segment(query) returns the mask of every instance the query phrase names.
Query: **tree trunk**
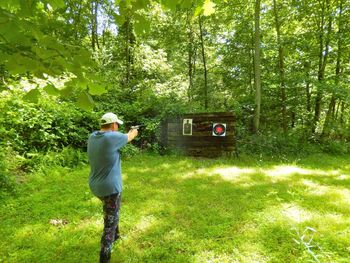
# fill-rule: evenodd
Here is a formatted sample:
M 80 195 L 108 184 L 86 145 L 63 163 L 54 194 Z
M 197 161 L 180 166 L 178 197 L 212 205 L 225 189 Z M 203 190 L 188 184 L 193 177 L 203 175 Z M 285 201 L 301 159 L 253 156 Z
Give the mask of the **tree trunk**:
M 332 116 L 332 111 L 333 113 L 336 103 L 336 99 L 337 101 L 335 94 L 333 93 L 329 104 L 327 112 L 323 129 L 322 133 L 322 137 L 328 136 L 330 131 L 330 130 L 333 120 L 331 120 Z
M 125 24 L 125 42 L 126 46 L 125 47 L 126 71 L 125 82 L 128 87 L 130 80 L 130 67 L 131 69 L 130 60 L 130 40 L 129 42 L 130 34 L 130 29 L 129 31 L 130 25 L 130 18 L 131 17 L 127 16 Z
M 127 87 L 129 86 L 132 74 L 132 66 L 133 62 L 132 51 L 132 47 L 134 43 L 132 28 L 131 15 L 127 13 L 126 17 L 126 21 L 124 22 L 125 36 L 125 66 L 126 70 L 125 75 L 125 79 L 124 83 Z
M 319 28 L 319 60 L 318 79 L 319 85 L 316 96 L 315 103 L 315 107 L 314 120 L 312 130 L 313 134 L 320 119 L 321 111 L 321 106 L 323 95 L 323 90 L 322 85 L 325 75 L 325 71 L 327 63 L 327 59 L 329 51 L 329 46 L 331 29 L 332 25 L 332 17 L 330 13 L 329 17 L 326 40 L 324 45 L 324 29 L 326 12 L 325 8 L 325 4 L 324 0 L 322 2 L 322 14 L 320 23 Z M 327 10 L 329 13 L 330 5 L 329 0 L 326 0 Z
M 310 62 L 306 61 L 304 67 L 305 67 L 306 75 L 306 85 L 305 89 L 306 93 L 306 109 L 308 113 L 311 113 L 311 97 L 310 80 L 310 69 L 311 67 Z
M 79 5 L 78 13 L 77 13 L 74 23 L 74 35 L 76 42 L 78 39 L 78 25 L 80 24 L 81 16 L 81 12 L 83 8 L 83 2 L 84 1 L 80 0 Z M 73 7 L 72 8 L 73 10 Z
M 99 44 L 98 33 L 98 7 L 99 3 L 97 0 L 95 3 L 95 11 L 94 13 L 95 17 L 94 15 L 95 23 L 95 37 L 96 45 L 98 49 L 100 48 Z
M 344 123 L 344 115 L 345 107 L 345 103 L 343 100 L 341 104 L 341 108 L 340 113 L 341 111 L 340 116 L 340 124 L 343 125 Z
M 205 51 L 205 47 L 203 35 L 203 23 L 202 18 L 203 17 L 199 16 L 199 20 L 200 38 L 201 42 L 202 58 L 203 62 L 204 78 L 204 107 L 207 111 L 208 107 L 208 80 L 207 76 L 208 74 L 206 62 Z
M 189 102 L 192 101 L 193 84 L 194 68 L 194 58 L 195 60 L 194 51 L 194 37 L 193 26 L 191 20 L 191 14 L 189 10 L 187 13 L 188 37 L 188 72 L 189 84 L 187 93 Z
M 91 41 L 92 49 L 95 50 L 97 46 L 97 48 L 99 48 L 98 37 L 97 28 L 98 30 L 98 18 L 97 20 L 98 12 L 98 1 L 92 1 L 91 4 Z
M 95 21 L 94 16 L 95 18 L 94 13 L 94 1 L 92 1 L 91 4 L 91 19 L 92 17 L 91 22 L 91 45 L 93 50 L 95 50 L 96 43 L 95 36 Z
M 277 36 L 278 51 L 279 57 L 278 68 L 279 66 L 279 81 L 281 96 L 281 108 L 282 122 L 282 126 L 284 133 L 287 133 L 287 118 L 286 101 L 285 80 L 284 58 L 284 48 L 281 40 L 280 25 L 281 27 L 280 21 L 278 15 L 277 5 L 276 0 L 273 0 L 273 6 L 275 21 L 275 25 Z
M 254 48 L 254 75 L 255 97 L 255 108 L 254 117 L 253 128 L 253 132 L 256 133 L 259 131 L 260 121 L 261 99 L 261 76 L 260 53 L 260 16 L 261 2 L 260 0 L 256 0 L 255 3 L 255 25 Z
M 254 28 L 252 28 L 251 31 L 251 36 L 250 40 L 251 40 L 249 48 L 249 68 L 248 70 L 249 74 L 249 94 L 252 98 L 253 97 L 254 91 L 254 65 L 255 67 L 254 58 Z M 250 126 L 253 127 L 253 125 Z
M 335 114 L 334 119 L 337 120 L 338 120 L 339 109 L 342 102 L 340 101 L 339 101 L 335 108 L 335 112 L 334 116 Z
M 343 0 L 340 0 L 339 10 L 338 25 L 338 32 L 337 37 L 338 35 L 337 44 L 337 56 L 336 60 L 335 79 L 335 86 L 337 87 L 339 83 L 339 78 L 341 67 L 341 58 L 343 45 L 342 30 L 342 22 L 343 4 Z M 328 136 L 330 131 L 331 126 L 334 120 L 334 111 L 336 103 L 337 98 L 335 92 L 333 92 L 332 95 L 329 105 L 322 133 L 322 136 Z

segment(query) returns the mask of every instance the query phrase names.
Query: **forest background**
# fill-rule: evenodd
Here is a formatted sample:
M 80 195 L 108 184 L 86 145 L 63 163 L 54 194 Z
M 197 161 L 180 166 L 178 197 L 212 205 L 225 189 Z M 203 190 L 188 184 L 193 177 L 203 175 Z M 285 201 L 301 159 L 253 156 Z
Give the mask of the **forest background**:
M 48 0 L 13 0 L 0 2 L 0 174 L 0 186 L 7 191 L 13 189 L 14 175 L 22 175 L 50 162 L 72 167 L 86 160 L 85 151 L 87 134 L 99 127 L 98 118 L 107 111 L 115 112 L 126 122 L 126 128 L 133 124 L 142 124 L 139 140 L 125 149 L 124 155 L 133 155 L 141 149 L 164 153 L 159 141 L 159 132 L 162 121 L 169 117 L 184 113 L 229 111 L 235 114 L 238 152 L 276 157 L 293 154 L 306 154 L 320 151 L 341 154 L 349 153 L 350 123 L 349 88 L 350 58 L 350 2 L 343 0 L 270 0 L 266 1 L 166 0 L 98 0 L 94 1 Z

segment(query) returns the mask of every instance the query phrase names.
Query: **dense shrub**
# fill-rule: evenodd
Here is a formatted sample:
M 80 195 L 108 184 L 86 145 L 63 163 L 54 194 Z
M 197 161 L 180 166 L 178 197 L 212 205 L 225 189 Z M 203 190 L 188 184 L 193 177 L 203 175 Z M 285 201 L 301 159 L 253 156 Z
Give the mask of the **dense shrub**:
M 64 167 L 73 168 L 78 166 L 82 164 L 86 164 L 88 161 L 86 152 L 79 149 L 75 149 L 71 147 L 66 147 L 62 149 L 57 151 L 49 151 L 45 153 L 40 152 L 32 153 L 27 153 L 25 160 L 24 169 L 27 171 L 32 171 L 52 166 L 60 166 Z
M 13 192 L 14 190 L 14 185 L 15 185 L 13 177 L 11 176 L 10 175 L 8 164 L 8 161 L 7 163 L 5 152 L 0 147 L 0 196 L 4 195 L 6 193 Z
M 350 153 L 350 144 L 349 142 L 333 140 L 324 140 L 321 145 L 321 150 L 326 153 L 335 154 L 346 154 Z
M 126 145 L 122 148 L 121 148 L 120 152 L 122 157 L 127 159 L 132 157 L 140 153 L 140 152 L 139 148 L 135 146 L 132 144 L 128 144 Z
M 266 134 L 249 135 L 245 134 L 245 136 L 239 137 L 237 141 L 237 145 L 239 152 L 244 153 L 261 155 L 274 156 L 297 155 L 301 156 L 319 152 L 322 152 L 334 154 L 345 154 L 350 152 L 350 144 L 344 141 L 328 140 L 319 138 L 309 137 L 302 134 L 294 133 L 285 134 L 281 133 L 264 133 Z
M 68 146 L 80 149 L 86 149 L 86 144 L 87 136 L 98 124 L 97 118 L 95 113 L 88 113 L 75 107 L 73 103 L 65 102 L 60 101 L 54 98 L 42 97 L 40 101 L 36 104 L 25 101 L 21 96 L 20 92 L 14 94 L 10 93 L 3 97 L 0 101 L 0 110 L 2 114 L 0 117 L 0 136 L 2 140 L 1 144 L 11 147 L 22 154 L 30 152 L 45 152 L 51 150 L 58 150 Z

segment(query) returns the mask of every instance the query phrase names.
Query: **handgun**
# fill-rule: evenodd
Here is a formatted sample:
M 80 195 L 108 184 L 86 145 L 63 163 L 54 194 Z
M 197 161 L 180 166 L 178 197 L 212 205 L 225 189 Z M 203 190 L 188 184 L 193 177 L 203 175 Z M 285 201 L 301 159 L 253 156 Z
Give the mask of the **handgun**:
M 131 126 L 131 129 L 139 129 L 140 127 L 140 125 L 134 125 L 136 126 Z

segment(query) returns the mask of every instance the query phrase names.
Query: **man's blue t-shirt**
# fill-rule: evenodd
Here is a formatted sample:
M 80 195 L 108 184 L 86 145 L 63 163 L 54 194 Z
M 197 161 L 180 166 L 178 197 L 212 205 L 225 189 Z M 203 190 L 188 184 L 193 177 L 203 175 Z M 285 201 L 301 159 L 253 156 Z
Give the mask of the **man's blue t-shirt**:
M 89 185 L 92 192 L 95 196 L 102 197 L 117 193 L 122 193 L 121 163 L 119 149 L 125 145 L 128 141 L 128 137 L 127 134 L 111 131 L 95 131 L 89 136 L 87 149 L 91 170 L 89 180 Z

